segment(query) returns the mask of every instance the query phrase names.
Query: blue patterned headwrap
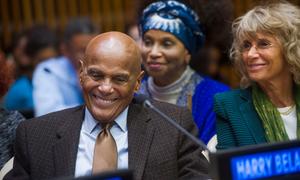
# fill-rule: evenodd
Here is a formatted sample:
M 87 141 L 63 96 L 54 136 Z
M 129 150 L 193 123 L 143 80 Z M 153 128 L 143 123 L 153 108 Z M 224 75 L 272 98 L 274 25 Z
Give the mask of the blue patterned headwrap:
M 139 26 L 142 37 L 149 30 L 159 30 L 171 33 L 179 39 L 184 45 L 187 50 L 193 55 L 197 50 L 203 46 L 205 37 L 202 31 L 200 22 L 198 17 L 196 13 L 185 5 L 177 1 L 173 0 L 168 0 L 166 1 L 160 1 L 150 4 L 143 12 L 142 18 L 141 18 Z

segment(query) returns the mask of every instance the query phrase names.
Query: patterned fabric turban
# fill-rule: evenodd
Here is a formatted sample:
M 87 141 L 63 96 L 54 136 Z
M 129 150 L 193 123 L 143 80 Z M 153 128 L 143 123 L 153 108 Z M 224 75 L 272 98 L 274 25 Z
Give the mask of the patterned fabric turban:
M 202 31 L 200 22 L 198 17 L 196 13 L 185 5 L 177 1 L 171 0 L 165 1 L 160 1 L 150 4 L 145 10 L 144 8 L 143 14 L 139 23 L 140 31 L 143 37 L 148 30 L 159 30 L 171 33 L 179 39 L 184 45 L 187 50 L 193 55 L 197 50 L 203 46 L 205 37 Z

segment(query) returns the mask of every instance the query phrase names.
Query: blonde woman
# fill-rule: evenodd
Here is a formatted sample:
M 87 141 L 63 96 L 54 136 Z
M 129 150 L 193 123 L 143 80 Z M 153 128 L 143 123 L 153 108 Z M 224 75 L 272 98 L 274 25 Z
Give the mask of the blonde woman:
M 236 67 L 240 72 L 242 76 L 240 89 L 216 95 L 214 103 L 214 108 L 217 115 L 217 134 L 218 142 L 217 149 L 225 149 L 240 146 L 270 142 L 275 142 L 296 139 L 300 137 L 300 76 L 300 12 L 299 8 L 285 1 L 258 6 L 251 10 L 243 16 L 235 20 L 233 24 L 233 30 L 234 40 L 231 51 L 231 56 L 234 61 Z

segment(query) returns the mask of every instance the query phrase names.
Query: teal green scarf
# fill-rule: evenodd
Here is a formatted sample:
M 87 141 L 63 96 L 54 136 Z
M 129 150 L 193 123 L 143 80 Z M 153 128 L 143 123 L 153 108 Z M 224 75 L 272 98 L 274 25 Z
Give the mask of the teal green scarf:
M 254 105 L 255 108 L 262 121 L 263 126 L 265 130 L 265 135 L 268 142 L 273 142 L 284 141 L 289 140 L 283 121 L 277 109 L 271 102 L 265 93 L 256 85 L 254 85 L 252 89 L 252 97 Z M 294 90 L 294 94 L 296 106 L 297 120 L 297 139 L 299 139 L 300 137 L 300 88 L 297 84 Z

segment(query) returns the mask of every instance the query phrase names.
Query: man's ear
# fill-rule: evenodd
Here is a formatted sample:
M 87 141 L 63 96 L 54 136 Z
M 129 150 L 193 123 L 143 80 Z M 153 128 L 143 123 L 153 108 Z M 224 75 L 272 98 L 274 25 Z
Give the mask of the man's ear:
M 142 81 L 143 78 L 145 73 L 144 71 L 141 71 L 139 75 L 138 76 L 136 84 L 134 91 L 136 93 L 140 88 Z
M 79 60 L 80 67 L 79 68 L 79 79 L 80 77 L 79 81 L 80 79 L 80 84 L 82 84 L 83 80 L 83 72 L 84 64 L 82 60 Z

